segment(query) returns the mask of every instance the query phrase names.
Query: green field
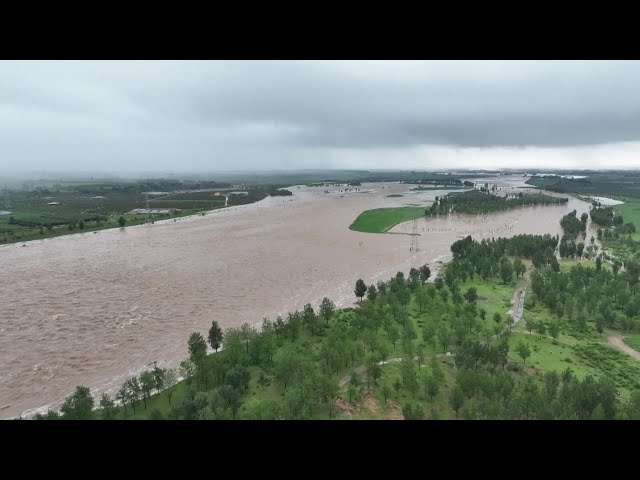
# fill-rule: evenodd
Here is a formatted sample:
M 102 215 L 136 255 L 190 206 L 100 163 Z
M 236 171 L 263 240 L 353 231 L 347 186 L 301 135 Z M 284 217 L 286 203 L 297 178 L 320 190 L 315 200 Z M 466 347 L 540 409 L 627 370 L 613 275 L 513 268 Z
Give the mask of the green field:
M 640 352 L 640 334 L 628 334 L 630 335 L 625 335 L 623 339 L 624 343 L 635 350 Z
M 384 233 L 394 226 L 400 223 L 422 217 L 424 216 L 424 208 L 420 207 L 399 207 L 395 208 L 382 208 L 364 211 L 356 219 L 349 227 L 351 230 L 368 233 Z

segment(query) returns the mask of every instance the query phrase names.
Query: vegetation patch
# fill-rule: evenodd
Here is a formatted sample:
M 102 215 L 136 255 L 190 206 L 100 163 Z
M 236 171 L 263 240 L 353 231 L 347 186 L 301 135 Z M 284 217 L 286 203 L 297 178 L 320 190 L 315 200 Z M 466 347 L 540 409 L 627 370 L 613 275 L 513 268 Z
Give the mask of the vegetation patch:
M 351 230 L 369 233 L 384 233 L 397 224 L 424 216 L 424 209 L 421 207 L 399 207 L 395 208 L 382 208 L 364 211 L 356 219 L 349 227 Z

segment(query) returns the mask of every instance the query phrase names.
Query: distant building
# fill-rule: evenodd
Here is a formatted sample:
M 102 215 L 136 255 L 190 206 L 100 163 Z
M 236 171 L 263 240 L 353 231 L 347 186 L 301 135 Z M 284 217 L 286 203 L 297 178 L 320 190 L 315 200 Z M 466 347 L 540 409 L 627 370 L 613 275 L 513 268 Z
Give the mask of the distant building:
M 104 199 L 107 197 L 101 196 L 93 196 L 95 197 L 91 197 L 91 199 Z
M 52 206 L 62 205 L 61 204 L 61 202 L 54 202 L 56 201 L 47 203 L 47 205 Z
M 248 192 L 244 191 L 233 191 L 229 193 L 232 195 L 243 196 L 248 196 Z
M 222 194 L 220 192 L 216 192 L 212 195 L 215 196 L 219 196 Z

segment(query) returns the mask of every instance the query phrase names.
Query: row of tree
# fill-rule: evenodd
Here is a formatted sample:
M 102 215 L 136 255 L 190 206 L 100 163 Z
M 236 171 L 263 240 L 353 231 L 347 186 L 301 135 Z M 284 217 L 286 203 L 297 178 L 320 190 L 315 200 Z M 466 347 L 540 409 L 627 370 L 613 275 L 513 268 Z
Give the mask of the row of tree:
M 567 203 L 569 199 L 562 197 L 556 197 L 540 194 L 522 194 L 522 192 L 512 197 L 496 195 L 476 189 L 461 193 L 457 192 L 441 197 L 436 197 L 433 205 L 425 210 L 425 216 L 432 216 L 452 213 L 483 214 L 519 207 L 530 205 L 561 205 Z

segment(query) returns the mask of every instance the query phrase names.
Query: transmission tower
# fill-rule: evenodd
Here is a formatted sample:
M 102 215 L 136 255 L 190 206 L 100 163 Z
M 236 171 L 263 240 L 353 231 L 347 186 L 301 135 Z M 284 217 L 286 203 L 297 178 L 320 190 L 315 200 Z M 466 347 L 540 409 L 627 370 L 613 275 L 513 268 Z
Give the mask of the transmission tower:
M 417 252 L 419 251 L 419 245 L 418 236 L 419 238 L 417 223 L 417 219 L 414 219 L 412 225 L 412 231 L 411 236 L 410 234 L 411 240 L 410 251 Z
M 145 223 L 150 223 L 150 219 L 149 204 L 149 196 L 147 192 L 146 194 L 146 218 Z

